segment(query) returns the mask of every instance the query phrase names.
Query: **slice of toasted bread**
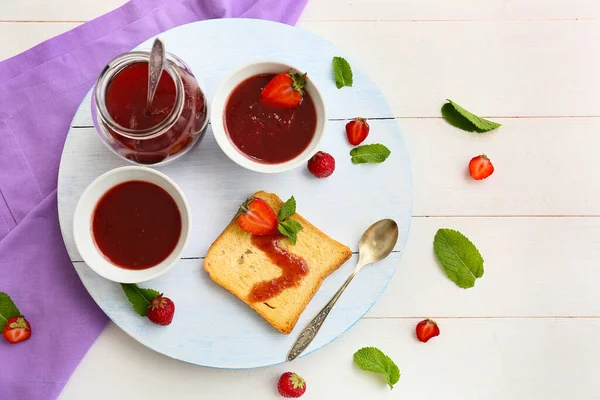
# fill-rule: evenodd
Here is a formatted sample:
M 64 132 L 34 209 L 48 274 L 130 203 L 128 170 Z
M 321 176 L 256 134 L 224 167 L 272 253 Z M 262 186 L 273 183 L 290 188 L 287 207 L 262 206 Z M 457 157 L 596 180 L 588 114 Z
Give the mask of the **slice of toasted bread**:
M 282 274 L 281 269 L 272 262 L 265 253 L 251 244 L 251 234 L 243 231 L 234 219 L 210 247 L 203 265 L 213 281 L 232 293 L 248 305 L 280 332 L 287 334 L 291 332 L 300 316 L 326 277 L 338 268 L 351 257 L 352 253 L 349 248 L 326 235 L 298 214 L 294 214 L 291 218 L 299 222 L 304 228 L 297 234 L 297 243 L 293 246 L 286 237 L 279 240 L 279 246 L 293 254 L 303 258 L 308 265 L 308 272 L 296 286 L 285 289 L 279 294 L 263 302 L 249 302 L 249 295 L 255 284 L 277 278 Z M 253 197 L 265 200 L 277 214 L 283 202 L 277 195 L 261 191 L 254 194 Z

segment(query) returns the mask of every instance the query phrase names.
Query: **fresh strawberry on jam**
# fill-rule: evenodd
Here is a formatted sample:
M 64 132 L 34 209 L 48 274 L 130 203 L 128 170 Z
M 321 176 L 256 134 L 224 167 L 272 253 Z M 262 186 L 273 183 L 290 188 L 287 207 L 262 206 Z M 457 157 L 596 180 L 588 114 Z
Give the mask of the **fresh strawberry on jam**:
M 264 104 L 276 108 L 295 108 L 302 102 L 304 90 L 306 83 L 307 74 L 301 74 L 291 69 L 288 73 L 281 73 L 275 76 L 262 90 L 258 99 Z
M 9 319 L 6 324 L 3 330 L 3 334 L 5 338 L 9 343 L 14 344 L 27 340 L 31 337 L 31 328 L 29 322 L 22 316 L 16 316 Z
M 274 235 L 278 233 L 278 229 L 279 221 L 277 216 L 273 210 L 266 201 L 258 198 L 252 198 L 247 200 L 240 207 L 237 216 L 237 223 L 240 228 L 249 233 L 256 235 Z

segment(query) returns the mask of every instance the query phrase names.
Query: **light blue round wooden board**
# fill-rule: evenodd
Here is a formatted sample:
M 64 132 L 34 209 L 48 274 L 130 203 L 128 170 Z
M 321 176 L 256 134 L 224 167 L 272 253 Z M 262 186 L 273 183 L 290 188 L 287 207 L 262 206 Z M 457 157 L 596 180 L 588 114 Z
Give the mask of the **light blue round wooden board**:
M 231 72 L 243 64 L 255 60 L 267 59 L 287 62 L 305 70 L 322 91 L 330 118 L 321 148 L 336 157 L 336 171 L 330 178 L 320 180 L 313 177 L 303 168 L 277 175 L 266 175 L 245 170 L 230 161 L 218 147 L 209 128 L 203 142 L 183 159 L 160 170 L 175 180 L 185 192 L 191 206 L 193 225 L 190 243 L 178 265 L 167 274 L 141 285 L 166 293 L 176 303 L 176 315 L 170 327 L 160 327 L 135 314 L 118 284 L 103 279 L 84 264 L 74 245 L 72 227 L 74 209 L 79 196 L 91 181 L 106 171 L 127 164 L 104 147 L 92 126 L 89 94 L 84 100 L 74 119 L 63 151 L 58 184 L 59 217 L 66 246 L 79 276 L 92 297 L 113 322 L 145 346 L 171 357 L 199 365 L 222 368 L 249 368 L 273 365 L 284 362 L 287 353 L 298 334 L 328 300 L 354 268 L 357 260 L 358 241 L 363 231 L 372 223 L 381 218 L 395 218 L 400 228 L 399 240 L 392 255 L 385 261 L 362 270 L 341 298 L 304 356 L 328 344 L 355 324 L 374 304 L 386 288 L 400 262 L 411 220 L 412 190 L 409 157 L 397 123 L 382 94 L 350 56 L 318 36 L 294 27 L 266 21 L 245 19 L 222 19 L 194 23 L 172 29 L 159 35 L 169 50 L 187 62 L 211 99 L 217 86 Z M 213 283 L 203 269 L 203 259 L 210 245 L 228 223 L 241 201 L 260 189 L 279 194 L 280 198 L 296 197 L 299 213 L 334 238 L 350 246 L 355 253 L 351 260 L 327 278 L 300 318 L 294 331 L 289 335 L 279 333 L 238 299 Z M 351 147 L 346 141 L 344 127 L 347 120 L 359 116 L 370 118 L 371 132 L 366 143 L 384 142 L 393 152 L 386 162 L 376 165 L 353 165 L 348 154 Z M 343 56 L 351 63 L 354 73 L 354 86 L 337 89 L 333 81 L 332 56 Z M 147 41 L 138 47 L 148 49 L 152 41 Z

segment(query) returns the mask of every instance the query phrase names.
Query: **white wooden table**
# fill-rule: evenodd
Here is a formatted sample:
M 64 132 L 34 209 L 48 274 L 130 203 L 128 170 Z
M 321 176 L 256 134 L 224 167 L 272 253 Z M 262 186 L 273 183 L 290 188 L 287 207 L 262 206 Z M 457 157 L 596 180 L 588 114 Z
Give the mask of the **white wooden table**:
M 600 182 L 596 158 L 600 147 L 600 1 L 591 0 L 310 0 L 298 26 L 316 33 L 351 52 L 384 91 L 402 127 L 411 154 L 415 193 L 413 226 L 402 263 L 382 299 L 357 326 L 327 348 L 293 364 L 293 369 L 308 380 L 307 399 L 517 399 L 600 399 L 600 299 Z M 277 399 L 276 381 L 287 365 L 247 371 L 220 371 L 193 366 L 158 355 L 135 342 L 113 325 L 109 325 L 82 361 L 60 396 L 64 400 L 117 398 L 240 399 Z M 124 0 L 0 0 L 0 59 L 4 59 L 121 5 Z M 461 230 L 475 242 L 485 259 L 486 273 L 473 289 L 461 290 L 446 278 L 434 258 L 432 248 L 433 235 L 440 226 Z M 398 363 L 403 377 L 392 392 L 375 376 L 360 371 L 351 363 L 354 350 L 367 345 L 380 347 Z M 482 116 L 492 117 L 505 125 L 497 131 L 481 137 L 450 128 L 440 117 L 440 108 L 446 96 Z M 474 182 L 464 175 L 469 158 L 484 151 L 493 161 L 497 172 L 485 182 Z M 442 335 L 423 345 L 414 338 L 414 325 L 425 316 L 439 321 Z

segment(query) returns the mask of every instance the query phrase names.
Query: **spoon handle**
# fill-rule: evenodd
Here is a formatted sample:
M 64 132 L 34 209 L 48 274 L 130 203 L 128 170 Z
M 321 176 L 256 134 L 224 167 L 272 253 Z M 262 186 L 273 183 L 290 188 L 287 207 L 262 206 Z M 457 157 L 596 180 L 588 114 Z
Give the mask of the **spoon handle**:
M 300 334 L 287 356 L 287 361 L 291 361 L 298 357 L 309 345 L 316 336 L 325 320 L 336 303 L 344 291 L 348 286 L 360 269 L 361 265 L 359 265 L 347 279 L 338 291 L 333 296 L 330 300 Z
M 153 44 L 150 54 L 148 66 L 149 66 L 148 74 L 148 86 L 146 108 L 146 113 L 149 114 L 154 96 L 164 67 L 165 51 L 163 43 L 160 39 L 156 38 Z

